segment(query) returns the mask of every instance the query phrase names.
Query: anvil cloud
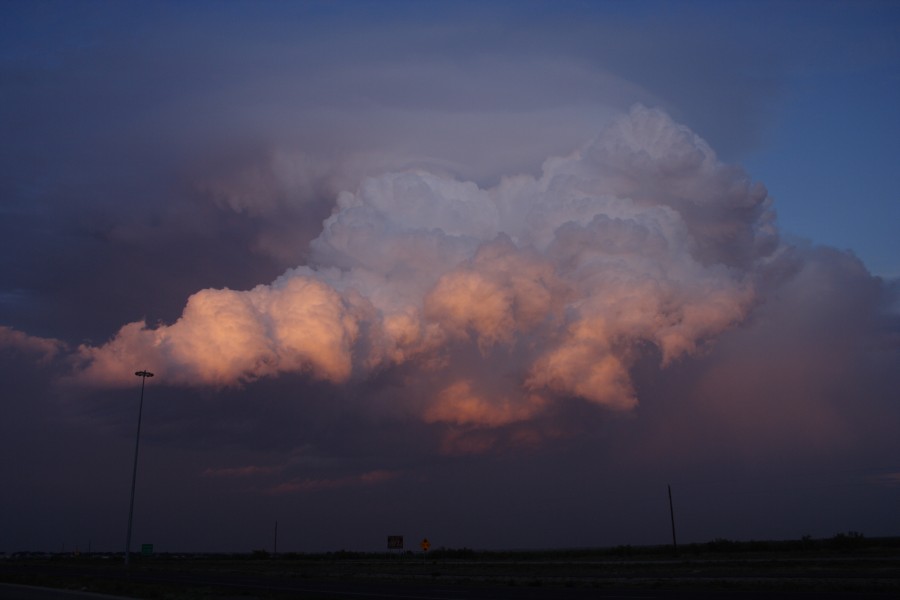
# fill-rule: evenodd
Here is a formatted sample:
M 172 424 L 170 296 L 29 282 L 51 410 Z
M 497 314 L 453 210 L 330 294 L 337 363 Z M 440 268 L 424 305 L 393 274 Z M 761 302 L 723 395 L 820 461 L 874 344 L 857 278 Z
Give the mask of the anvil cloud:
M 0 518 L 0 550 L 122 550 L 142 368 L 157 374 L 145 382 L 134 537 L 165 551 L 248 551 L 267 546 L 277 519 L 280 550 L 383 549 L 385 534 L 427 537 L 438 547 L 527 548 L 664 543 L 670 538 L 665 486 L 672 484 L 681 540 L 823 537 L 851 529 L 873 535 L 897 535 L 900 330 L 898 291 L 900 155 L 900 8 L 883 2 L 543 2 L 243 2 L 137 3 L 8 0 L 0 4 Z
M 191 295 L 181 317 L 174 324 L 149 327 L 140 322 L 126 324 L 108 344 L 79 347 L 79 381 L 132 386 L 134 365 L 146 365 L 173 384 L 222 386 L 298 371 L 339 384 L 408 362 L 419 364 L 418 375 L 434 392 L 417 407 L 427 420 L 489 427 L 532 417 L 556 398 L 578 398 L 613 409 L 632 409 L 638 401 L 628 371 L 647 342 L 657 348 L 665 364 L 695 351 L 744 318 L 756 299 L 755 280 L 778 245 L 767 191 L 736 167 L 722 164 L 704 141 L 660 111 L 637 107 L 573 154 L 545 161 L 540 176 L 514 175 L 489 188 L 420 170 L 389 173 L 365 179 L 356 190 L 342 193 L 320 236 L 312 241 L 311 264 L 289 270 L 273 283 L 245 291 L 206 289 Z M 503 367 L 470 374 L 451 358 L 456 352 L 479 352 L 485 361 Z M 518 375 L 502 383 L 496 380 L 510 370 Z

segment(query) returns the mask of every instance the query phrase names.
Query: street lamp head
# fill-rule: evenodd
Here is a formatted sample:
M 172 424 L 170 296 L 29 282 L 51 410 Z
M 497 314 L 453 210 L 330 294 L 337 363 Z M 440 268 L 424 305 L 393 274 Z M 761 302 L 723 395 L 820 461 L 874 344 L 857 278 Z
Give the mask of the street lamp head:
M 152 377 L 155 375 L 154 374 L 148 371 L 144 370 L 140 371 L 135 372 L 135 375 L 144 378 L 148 377 Z

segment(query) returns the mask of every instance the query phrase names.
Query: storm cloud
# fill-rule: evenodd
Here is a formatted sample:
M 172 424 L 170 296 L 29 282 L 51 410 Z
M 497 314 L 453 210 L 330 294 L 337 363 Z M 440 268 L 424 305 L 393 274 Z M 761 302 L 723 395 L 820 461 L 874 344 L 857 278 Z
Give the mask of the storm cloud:
M 180 319 L 170 325 L 126 324 L 108 344 L 79 347 L 78 380 L 132 386 L 134 364 L 145 365 L 176 385 L 232 385 L 285 372 L 308 372 L 311 377 L 339 383 L 408 362 L 416 362 L 422 381 L 410 382 L 411 389 L 432 388 L 418 409 L 427 420 L 477 426 L 499 425 L 531 418 L 557 397 L 578 398 L 613 409 L 632 409 L 637 401 L 628 371 L 645 342 L 657 347 L 664 364 L 691 354 L 746 316 L 756 300 L 756 277 L 778 244 L 765 187 L 752 182 L 741 169 L 720 163 L 706 142 L 659 111 L 637 107 L 575 153 L 545 161 L 540 176 L 512 175 L 490 189 L 420 170 L 389 173 L 365 179 L 357 190 L 342 193 L 321 234 L 311 242 L 311 264 L 289 270 L 274 282 L 244 291 L 209 289 L 192 294 Z M 453 356 L 476 352 L 495 366 L 468 372 Z
M 4 550 L 57 549 L 61 539 L 117 550 L 123 536 L 138 386 L 135 370 L 148 369 L 135 533 L 171 550 L 247 550 L 264 545 L 277 518 L 288 550 L 381 549 L 385 533 L 428 536 L 439 547 L 559 547 L 666 542 L 669 533 L 662 489 L 673 484 L 683 540 L 816 536 L 852 529 L 871 535 L 896 534 L 900 304 L 891 256 L 896 118 L 896 8 L 876 4 L 654 3 L 228 3 L 154 4 L 6 2 L 0 20 L 0 375 L 4 416 L 0 422 L 1 480 L 8 483 L 0 511 Z M 877 270 L 858 248 L 877 246 L 883 259 Z M 812 241 L 800 224 L 832 233 Z

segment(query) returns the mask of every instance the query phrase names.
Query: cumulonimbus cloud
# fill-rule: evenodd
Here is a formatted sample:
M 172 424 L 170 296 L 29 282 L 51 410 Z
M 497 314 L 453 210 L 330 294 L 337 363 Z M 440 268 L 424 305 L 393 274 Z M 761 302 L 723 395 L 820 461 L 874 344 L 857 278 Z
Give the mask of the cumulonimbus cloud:
M 132 385 L 135 368 L 150 368 L 172 385 L 231 386 L 292 371 L 340 384 L 405 364 L 431 393 L 418 399 L 418 414 L 426 421 L 480 427 L 496 427 L 533 418 L 559 398 L 577 398 L 615 410 L 629 410 L 638 403 L 628 370 L 647 343 L 657 347 L 665 364 L 695 351 L 746 316 L 756 300 L 756 272 L 779 245 L 767 191 L 738 168 L 722 164 L 704 141 L 660 111 L 637 106 L 576 152 L 545 161 L 540 176 L 515 175 L 489 188 L 421 170 L 388 173 L 365 179 L 356 190 L 340 193 L 335 210 L 311 246 L 309 263 L 288 271 L 272 283 L 248 290 L 204 289 L 190 296 L 181 318 L 171 324 L 128 323 L 105 345 L 79 347 L 75 378 L 93 385 Z M 459 362 L 456 357 L 465 355 L 478 360 Z

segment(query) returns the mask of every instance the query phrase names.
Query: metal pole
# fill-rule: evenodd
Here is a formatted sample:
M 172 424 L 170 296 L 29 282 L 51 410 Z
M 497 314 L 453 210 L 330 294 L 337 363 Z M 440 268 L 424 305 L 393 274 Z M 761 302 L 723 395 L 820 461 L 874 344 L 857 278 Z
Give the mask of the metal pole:
M 138 455 L 144 390 L 145 381 L 147 377 L 153 377 L 153 373 L 145 370 L 135 372 L 135 375 L 141 377 L 142 380 L 140 398 L 137 430 L 135 448 L 131 489 L 129 513 L 125 552 L 125 567 L 129 566 L 133 516 L 133 510 L 138 459 Z
M 671 523 L 674 555 L 677 555 L 677 546 L 675 525 L 673 505 L 672 499 L 671 486 L 667 484 Z

